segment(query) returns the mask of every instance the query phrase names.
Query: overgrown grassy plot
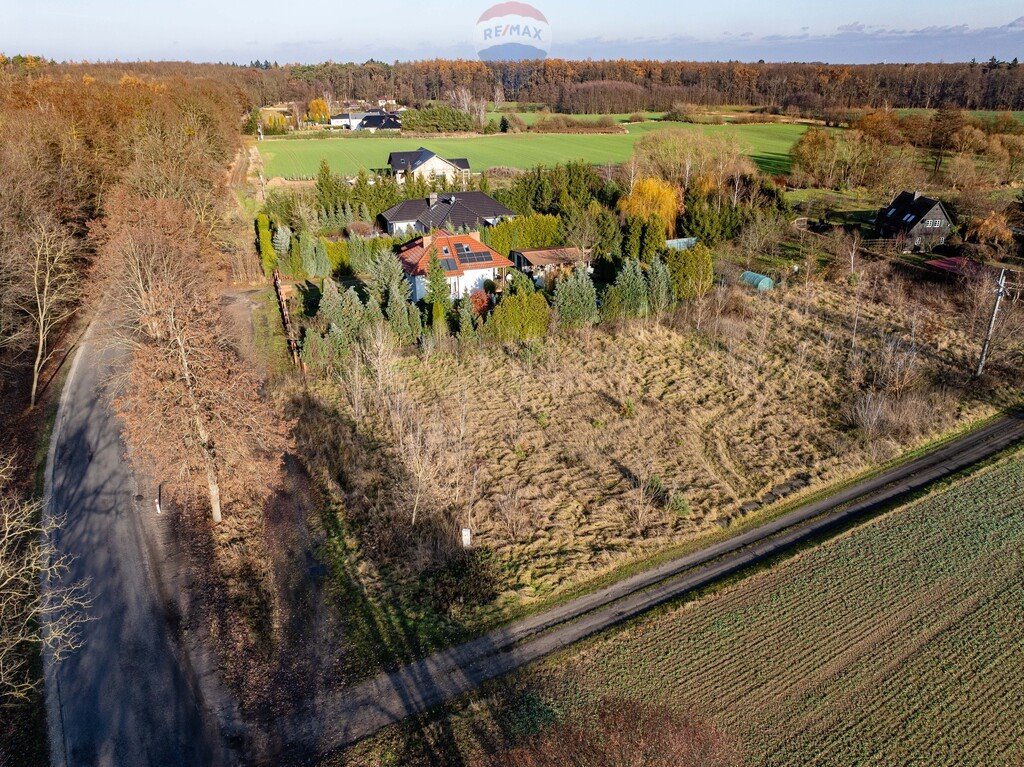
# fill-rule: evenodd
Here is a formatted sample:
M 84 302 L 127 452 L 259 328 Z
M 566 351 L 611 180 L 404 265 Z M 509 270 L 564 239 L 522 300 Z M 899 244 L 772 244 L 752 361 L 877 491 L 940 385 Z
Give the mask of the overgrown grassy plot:
M 330 375 L 312 380 L 297 417 L 299 455 L 333 503 L 327 520 L 340 592 L 359 595 L 359 615 L 368 630 L 351 625 L 353 636 L 388 635 L 386 658 L 367 641 L 351 656 L 345 679 L 406 660 L 571 596 L 671 551 L 694 548 L 764 516 L 757 509 L 851 477 L 936 435 L 993 412 L 993 402 L 980 400 L 962 386 L 976 353 L 974 326 L 985 321 L 990 299 L 985 293 L 975 316 L 941 287 L 908 282 L 881 264 L 863 270 L 860 290 L 851 291 L 844 274 L 790 285 L 765 298 L 730 289 L 665 319 L 603 326 L 579 334 L 555 334 L 526 347 L 431 342 L 400 353 L 372 343 Z M 465 525 L 473 530 L 474 558 L 453 555 L 455 533 Z
M 499 166 L 529 168 L 539 164 L 554 165 L 578 158 L 595 164 L 620 163 L 628 160 L 637 141 L 649 132 L 669 127 L 677 127 L 736 137 L 762 169 L 769 173 L 783 173 L 789 170 L 789 151 L 806 129 L 805 125 L 785 124 L 718 125 L 696 125 L 677 123 L 648 122 L 629 125 L 625 134 L 528 134 L 481 136 L 459 138 L 373 137 L 346 136 L 342 138 L 310 139 L 268 139 L 257 144 L 265 165 L 267 177 L 314 178 L 322 158 L 327 160 L 335 173 L 354 174 L 361 169 L 383 168 L 390 152 L 414 150 L 423 145 L 445 157 L 467 157 L 475 172 Z
M 721 591 L 630 624 L 628 628 L 566 651 L 435 717 L 458 740 L 448 749 L 460 759 L 512 742 L 558 718 L 587 710 L 602 697 L 616 695 L 669 704 L 712 717 L 723 730 L 740 741 L 749 765 L 894 765 L 1017 765 L 1024 756 L 1023 684 L 1024 648 L 1020 641 L 1020 610 L 1024 591 L 1024 454 L 1012 457 Z M 347 764 L 371 764 L 383 754 L 399 749 L 406 764 L 426 763 L 418 734 L 403 741 L 400 728 L 392 728 L 362 746 Z

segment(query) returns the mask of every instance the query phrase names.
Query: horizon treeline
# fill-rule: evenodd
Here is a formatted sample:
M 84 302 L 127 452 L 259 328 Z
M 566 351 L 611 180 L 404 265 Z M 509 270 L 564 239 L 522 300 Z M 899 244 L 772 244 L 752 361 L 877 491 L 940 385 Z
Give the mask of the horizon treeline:
M 340 100 L 390 98 L 409 105 L 437 99 L 458 88 L 467 88 L 475 98 L 540 103 L 559 111 L 579 113 L 630 112 L 640 110 L 666 111 L 679 103 L 713 106 L 741 104 L 770 109 L 790 109 L 808 112 L 864 107 L 935 108 L 942 105 L 978 110 L 1024 110 L 1024 71 L 1016 60 L 958 63 L 835 65 L 816 63 L 667 62 L 642 60 L 485 62 L 466 60 L 437 60 L 390 64 L 372 61 L 361 64 L 328 62 L 311 65 L 283 65 L 256 62 L 246 65 L 169 62 L 51 63 L 35 57 L 0 57 L 0 68 L 36 75 L 88 74 L 93 77 L 126 74 L 210 79 L 228 82 L 258 104 L 302 100 L 328 95 Z

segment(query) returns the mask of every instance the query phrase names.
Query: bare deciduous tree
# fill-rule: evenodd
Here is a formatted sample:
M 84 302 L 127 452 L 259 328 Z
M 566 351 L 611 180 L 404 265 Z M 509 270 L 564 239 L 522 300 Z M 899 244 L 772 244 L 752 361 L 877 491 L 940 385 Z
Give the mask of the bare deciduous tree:
M 31 224 L 24 240 L 24 252 L 14 267 L 22 274 L 14 303 L 27 319 L 34 347 L 30 407 L 36 404 L 40 374 L 43 367 L 53 354 L 52 335 L 75 313 L 80 296 L 80 280 L 77 244 L 66 229 L 48 216 L 39 216 Z
M 54 551 L 53 536 L 59 525 L 59 519 L 42 516 L 39 503 L 20 499 L 10 486 L 14 465 L 12 457 L 0 461 L 0 700 L 14 701 L 27 699 L 35 689 L 35 675 L 32 668 L 36 651 L 41 648 L 59 660 L 81 646 L 80 628 L 85 618 L 84 610 L 88 605 L 84 584 L 68 584 L 67 579 L 70 560 Z

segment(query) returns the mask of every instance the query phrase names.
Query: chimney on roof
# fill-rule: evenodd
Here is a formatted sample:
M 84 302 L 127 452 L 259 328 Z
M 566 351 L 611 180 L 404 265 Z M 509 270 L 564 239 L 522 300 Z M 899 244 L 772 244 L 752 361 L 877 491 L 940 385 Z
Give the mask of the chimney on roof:
M 431 208 L 436 205 L 438 201 L 438 196 L 437 192 L 430 192 L 428 196 L 428 204 Z

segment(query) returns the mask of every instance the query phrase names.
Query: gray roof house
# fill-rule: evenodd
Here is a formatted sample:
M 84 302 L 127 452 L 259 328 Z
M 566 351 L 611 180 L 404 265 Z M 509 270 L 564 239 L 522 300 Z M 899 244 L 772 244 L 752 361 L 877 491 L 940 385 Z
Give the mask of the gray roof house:
M 407 176 L 427 178 L 444 178 L 450 180 L 464 180 L 469 176 L 470 166 L 469 161 L 465 158 L 442 158 L 435 153 L 421 146 L 418 150 L 394 152 L 390 153 L 388 159 L 388 164 L 394 176 L 401 181 Z
M 940 201 L 924 196 L 917 192 L 904 191 L 897 195 L 888 206 L 880 209 L 876 217 L 875 224 L 879 237 L 885 239 L 902 239 L 907 252 L 914 250 L 930 250 L 937 245 L 943 244 L 951 231 L 952 225 L 950 216 Z
M 445 229 L 451 231 L 478 229 L 482 226 L 492 226 L 503 220 L 515 217 L 515 213 L 482 191 L 432 193 L 429 197 L 406 200 L 381 213 L 378 220 L 382 230 L 389 234 L 393 234 L 410 231 L 429 232 L 436 229 Z

